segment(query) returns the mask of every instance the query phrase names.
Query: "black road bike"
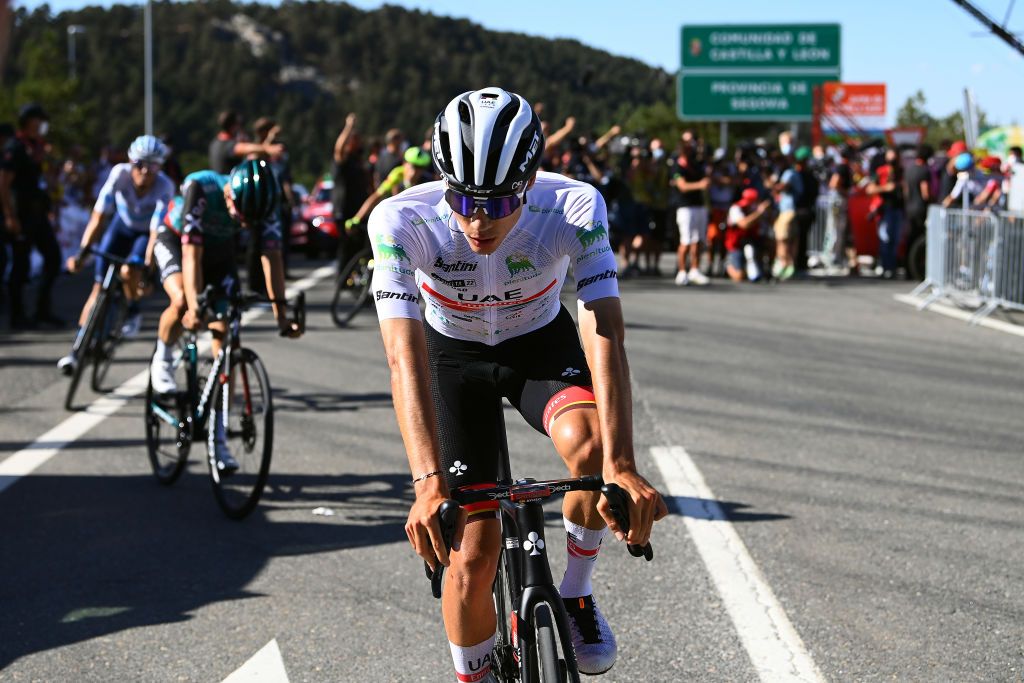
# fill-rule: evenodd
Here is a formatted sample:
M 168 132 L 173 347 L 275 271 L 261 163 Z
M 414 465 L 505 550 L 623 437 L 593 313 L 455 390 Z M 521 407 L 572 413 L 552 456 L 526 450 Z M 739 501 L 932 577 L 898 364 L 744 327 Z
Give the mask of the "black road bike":
M 269 301 L 264 296 L 227 291 L 224 297 L 217 297 L 211 285 L 199 296 L 201 320 L 217 301 L 226 299 L 228 311 L 216 314 L 215 319 L 229 321 L 227 338 L 202 381 L 200 379 L 197 334 L 194 330 L 186 333 L 174 360 L 174 371 L 179 391 L 168 394 L 157 393 L 149 380 L 146 393 L 145 422 L 147 451 L 154 475 L 163 484 L 172 485 L 184 471 L 193 441 L 206 441 L 208 468 L 216 501 L 225 515 L 233 519 L 243 519 L 258 505 L 269 473 L 273 444 L 273 410 L 270 381 L 263 363 L 255 352 L 240 343 L 241 313 L 250 305 Z M 218 469 L 214 446 L 215 426 L 219 420 L 223 424 L 229 447 L 240 468 L 228 475 Z M 300 292 L 293 305 L 293 320 L 303 331 L 305 327 L 305 296 Z
M 73 402 L 75 393 L 85 372 L 86 366 L 92 366 L 91 389 L 98 393 L 103 392 L 103 383 L 122 338 L 122 329 L 126 320 L 128 304 L 123 289 L 123 282 L 119 273 L 121 266 L 142 268 L 141 264 L 131 263 L 125 259 L 89 246 L 82 255 L 92 254 L 106 259 L 107 265 L 101 287 L 84 326 L 80 330 L 73 344 L 73 349 L 77 362 L 72 373 L 65 400 L 65 409 L 70 411 L 75 409 Z
M 446 547 L 450 549 L 460 505 L 497 500 L 500 504 L 501 546 L 497 572 L 492 591 L 497 613 L 498 631 L 492 655 L 492 671 L 500 682 L 543 683 L 579 683 L 580 679 L 570 633 L 569 618 L 553 580 L 545 548 L 543 499 L 573 491 L 601 491 L 608 500 L 613 515 L 625 534 L 629 529 L 629 498 L 615 483 L 605 483 L 599 475 L 544 481 L 529 479 L 511 480 L 503 417 L 499 411 L 502 438 L 499 445 L 499 483 L 492 487 L 453 492 L 453 500 L 444 501 L 438 512 Z M 425 565 L 434 598 L 441 598 L 443 567 L 438 564 L 435 572 Z M 653 560 L 653 551 L 649 543 L 643 547 L 628 545 L 630 555 Z
M 360 311 L 372 304 L 371 287 L 374 264 L 372 249 L 368 245 L 358 251 L 340 270 L 331 304 L 331 318 L 338 327 L 346 327 Z

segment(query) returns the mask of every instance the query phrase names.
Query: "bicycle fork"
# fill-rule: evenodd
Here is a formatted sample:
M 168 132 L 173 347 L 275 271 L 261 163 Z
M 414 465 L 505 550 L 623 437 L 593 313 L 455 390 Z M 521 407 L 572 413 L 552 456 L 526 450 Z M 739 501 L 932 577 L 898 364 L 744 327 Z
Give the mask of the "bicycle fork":
M 534 610 L 540 603 L 548 603 L 556 627 L 570 680 L 578 680 L 579 675 L 570 633 L 569 621 L 560 596 L 555 586 L 546 554 L 547 550 L 544 532 L 544 509 L 538 501 L 515 505 L 514 533 L 504 532 L 505 552 L 511 556 L 506 564 L 511 587 L 523 586 L 521 593 L 513 597 L 513 609 L 511 629 L 515 655 L 520 667 L 521 680 L 525 683 L 532 681 L 532 674 L 539 666 L 534 635 Z M 502 513 L 506 523 L 512 515 L 503 505 Z

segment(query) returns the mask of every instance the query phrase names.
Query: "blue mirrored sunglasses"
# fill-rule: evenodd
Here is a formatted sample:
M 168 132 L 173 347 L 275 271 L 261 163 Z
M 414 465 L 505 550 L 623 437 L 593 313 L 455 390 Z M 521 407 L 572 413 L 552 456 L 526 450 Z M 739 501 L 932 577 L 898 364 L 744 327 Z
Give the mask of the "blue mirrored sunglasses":
M 522 205 L 524 194 L 484 198 L 466 195 L 449 188 L 445 194 L 446 201 L 453 211 L 463 216 L 470 217 L 478 210 L 483 210 L 486 215 L 493 219 L 500 219 L 511 214 Z

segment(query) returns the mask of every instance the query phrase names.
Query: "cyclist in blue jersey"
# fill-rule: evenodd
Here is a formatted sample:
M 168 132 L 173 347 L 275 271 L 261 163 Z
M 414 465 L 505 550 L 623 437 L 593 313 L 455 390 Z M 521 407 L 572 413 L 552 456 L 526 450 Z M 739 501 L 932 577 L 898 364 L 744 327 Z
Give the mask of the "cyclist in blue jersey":
M 286 301 L 279 212 L 281 190 L 267 163 L 262 160 L 243 161 L 226 176 L 207 169 L 187 175 L 182 186 L 182 195 L 171 200 L 163 209 L 152 238 L 152 253 L 170 302 L 160 319 L 156 349 L 151 364 L 151 380 L 154 391 L 169 394 L 177 389 L 173 373 L 173 350 L 183 328 L 195 329 L 203 322 L 197 318 L 198 296 L 208 283 L 227 287 L 239 283 L 235 250 L 236 234 L 243 229 L 262 231 L 262 266 L 275 317 L 280 330 L 291 338 L 301 336 L 301 329 L 289 319 Z M 214 438 L 215 454 L 219 468 L 227 474 L 239 467 L 228 449 L 226 435 L 218 431 Z M 227 333 L 227 322 L 214 320 L 207 324 L 213 335 L 213 355 L 217 354 Z M 224 427 L 218 420 L 217 430 Z
M 122 257 L 127 257 L 128 261 L 141 266 L 144 262 L 151 228 L 159 221 L 158 207 L 166 203 L 174 194 L 173 182 L 160 171 L 169 151 L 156 136 L 142 135 L 134 141 L 128 149 L 129 162 L 114 166 L 100 192 L 82 238 L 80 253 L 67 260 L 66 267 L 72 274 L 80 271 L 85 250 L 99 241 L 99 250 Z M 125 337 L 135 336 L 141 327 L 141 315 L 138 301 L 139 297 L 140 269 L 124 267 L 120 271 L 128 307 L 128 315 L 122 332 Z M 80 314 L 79 325 L 84 326 L 101 287 L 107 266 L 105 258 L 97 257 L 95 261 L 95 284 Z M 78 361 L 73 351 L 58 361 L 58 368 L 66 374 L 70 375 Z
M 443 180 L 417 185 L 381 203 L 370 216 L 368 229 L 374 251 L 373 287 L 391 378 L 396 414 L 411 469 L 415 496 L 405 529 L 414 550 L 433 567 L 438 562 L 450 567 L 442 598 L 442 611 L 458 681 L 491 681 L 490 656 L 495 639 L 496 615 L 491 593 L 501 536 L 496 502 L 467 506 L 450 555 L 442 542 L 436 512 L 451 490 L 493 484 L 497 479 L 500 399 L 507 398 L 537 431 L 549 437 L 572 476 L 600 474 L 626 491 L 632 501 L 629 543 L 646 545 L 654 522 L 668 513 L 660 494 L 637 472 L 633 451 L 630 384 L 614 253 L 609 245 L 605 202 L 592 186 L 538 169 L 545 145 L 539 119 L 523 97 L 494 87 L 458 95 L 436 119 L 430 153 Z M 579 492 L 565 496 L 562 519 L 567 532 L 568 567 L 559 588 L 571 620 L 572 639 L 581 673 L 600 674 L 612 668 L 617 652 L 615 637 L 594 600 L 591 577 L 602 541 L 609 527 L 620 541 L 625 538 L 599 493 Z M 570 264 L 575 272 L 579 331 L 558 298 Z M 426 325 L 418 302 L 426 303 Z

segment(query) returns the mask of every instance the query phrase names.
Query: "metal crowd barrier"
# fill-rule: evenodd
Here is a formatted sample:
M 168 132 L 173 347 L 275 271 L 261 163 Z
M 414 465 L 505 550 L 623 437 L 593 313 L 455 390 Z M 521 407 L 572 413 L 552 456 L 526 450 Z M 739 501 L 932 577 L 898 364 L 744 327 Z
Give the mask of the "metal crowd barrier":
M 839 199 L 829 192 L 818 197 L 815 209 L 815 218 L 808 236 L 807 255 L 810 267 L 823 267 L 829 271 L 837 262 L 842 263 L 844 259 L 843 255 L 837 256 L 835 248 L 837 237 L 837 213 L 842 206 L 845 211 L 845 206 L 841 204 Z
M 921 311 L 941 299 L 947 299 L 962 307 L 977 309 L 969 322 L 975 324 L 998 308 L 1024 310 L 1024 214 L 1004 212 L 1000 213 L 948 208 L 933 205 L 928 210 L 927 227 L 926 278 L 913 292 L 912 296 L 928 295 L 918 307 Z

